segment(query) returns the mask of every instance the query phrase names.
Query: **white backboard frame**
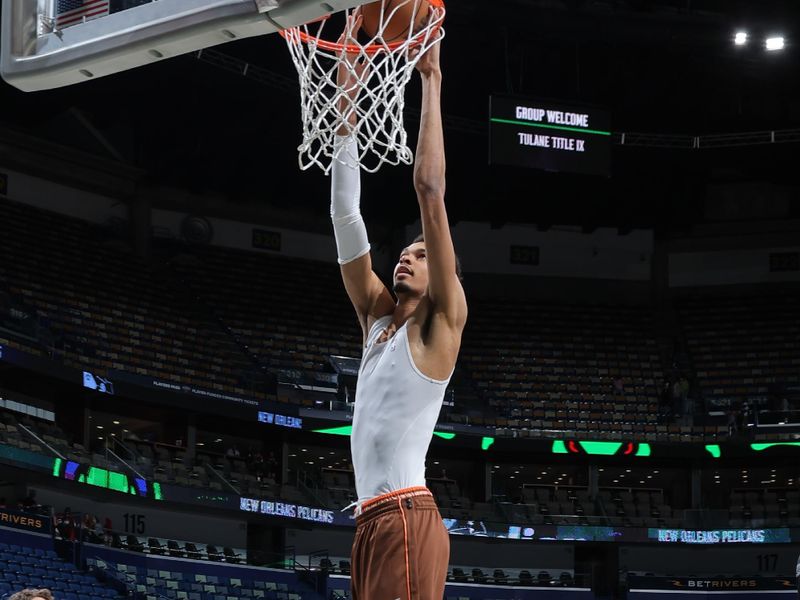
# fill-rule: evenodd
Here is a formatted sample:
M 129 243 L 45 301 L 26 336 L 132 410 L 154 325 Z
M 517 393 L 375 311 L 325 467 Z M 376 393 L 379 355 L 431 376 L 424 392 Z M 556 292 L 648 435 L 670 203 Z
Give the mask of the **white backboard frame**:
M 365 3 L 369 0 L 201 0 L 159 0 L 58 30 L 52 28 L 52 0 L 2 0 L 2 30 L 0 34 L 0 74 L 6 82 L 24 91 L 44 90 L 83 82 L 236 39 L 267 34 Z

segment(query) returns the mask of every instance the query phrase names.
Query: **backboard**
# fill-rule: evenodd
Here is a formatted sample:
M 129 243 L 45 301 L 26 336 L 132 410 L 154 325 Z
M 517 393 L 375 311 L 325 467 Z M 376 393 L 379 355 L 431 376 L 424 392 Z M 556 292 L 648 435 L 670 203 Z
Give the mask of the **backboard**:
M 44 90 L 86 81 L 236 39 L 271 33 L 362 4 L 369 0 L 182 0 L 2 0 L 2 30 L 0 34 L 0 73 L 5 81 L 24 91 Z

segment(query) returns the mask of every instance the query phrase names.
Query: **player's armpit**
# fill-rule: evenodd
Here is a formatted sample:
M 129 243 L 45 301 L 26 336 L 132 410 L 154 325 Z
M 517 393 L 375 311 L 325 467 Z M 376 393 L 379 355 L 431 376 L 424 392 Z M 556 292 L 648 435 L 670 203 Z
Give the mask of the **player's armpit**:
M 371 254 L 367 254 L 340 266 L 345 288 L 359 319 L 365 338 L 368 332 L 371 321 L 392 313 L 395 306 L 394 300 L 386 287 L 372 269 Z

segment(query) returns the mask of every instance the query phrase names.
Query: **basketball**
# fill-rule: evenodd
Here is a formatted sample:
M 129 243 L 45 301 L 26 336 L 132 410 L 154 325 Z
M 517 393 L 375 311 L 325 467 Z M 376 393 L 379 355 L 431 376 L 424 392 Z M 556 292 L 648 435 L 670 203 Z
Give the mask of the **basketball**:
M 430 6 L 428 0 L 381 0 L 361 6 L 361 12 L 363 16 L 362 29 L 372 38 L 378 33 L 383 18 L 384 31 L 382 37 L 385 42 L 390 43 L 401 40 L 408 37 L 409 29 L 413 18 L 413 26 L 415 31 L 426 22 L 429 14 Z

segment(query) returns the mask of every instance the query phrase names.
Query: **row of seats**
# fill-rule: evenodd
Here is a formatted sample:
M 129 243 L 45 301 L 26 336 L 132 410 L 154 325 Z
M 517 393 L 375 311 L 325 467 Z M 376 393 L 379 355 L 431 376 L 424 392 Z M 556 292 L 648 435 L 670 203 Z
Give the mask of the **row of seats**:
M 61 357 L 65 365 L 98 373 L 116 369 L 182 384 L 189 384 L 213 390 L 266 397 L 265 392 L 251 389 L 246 383 L 253 365 L 219 324 L 209 317 L 172 275 L 135 256 L 126 246 L 109 239 L 94 226 L 86 222 L 3 200 L 0 204 L 0 252 L 5 258 L 0 265 L 0 282 L 18 307 L 35 316 L 40 347 Z M 30 244 L 29 231 L 39 231 L 36 244 Z
M 512 575 L 508 574 L 502 569 L 493 569 L 491 576 L 484 572 L 482 568 L 474 567 L 466 570 L 460 567 L 455 567 L 448 571 L 447 580 L 456 583 L 468 583 L 487 584 L 550 587 L 571 587 L 573 583 L 573 574 L 567 571 L 563 571 L 556 577 L 546 570 L 539 570 L 535 578 L 528 569 L 523 569 Z
M 267 570 L 262 571 L 263 578 L 247 579 L 237 576 L 206 575 L 192 572 L 190 564 L 175 563 L 174 570 L 159 570 L 91 557 L 87 561 L 90 568 L 102 572 L 107 576 L 123 581 L 135 592 L 147 600 L 163 599 L 176 600 L 229 600 L 241 598 L 263 598 L 269 600 L 301 600 L 301 595 L 298 590 L 286 583 L 271 581 Z
M 99 583 L 97 579 L 77 569 L 72 565 L 60 559 L 54 551 L 28 547 L 0 542 L 0 595 L 30 587 L 47 588 L 54 592 L 56 597 L 65 600 L 103 600 L 119 597 L 117 590 Z
M 598 430 L 628 423 L 635 431 L 657 423 L 659 384 L 663 377 L 657 350 L 654 321 L 648 310 L 640 308 L 556 305 L 526 300 L 475 300 L 470 307 L 470 327 L 465 331 L 461 360 L 487 404 L 495 413 L 494 417 L 485 414 L 482 424 L 502 428 L 559 429 L 576 429 L 579 423 Z
M 732 492 L 730 498 L 729 516 L 732 527 L 773 527 L 796 526 L 800 521 L 800 491 L 794 490 L 748 490 Z
M 798 371 L 800 364 L 800 296 L 796 290 L 784 290 L 777 292 L 763 291 L 757 294 L 719 297 L 690 297 L 678 302 L 678 308 L 689 349 L 704 396 L 712 405 L 736 407 L 744 402 L 763 401 L 769 396 L 771 386 L 796 384 L 800 382 Z
M 246 562 L 246 554 L 241 551 L 237 551 L 228 546 L 220 547 L 210 544 L 205 545 L 173 540 L 167 540 L 151 537 L 144 539 L 132 534 L 121 535 L 112 532 L 110 545 L 115 548 L 161 556 L 168 556 L 176 558 L 185 558 L 197 560 L 205 560 L 238 564 Z

